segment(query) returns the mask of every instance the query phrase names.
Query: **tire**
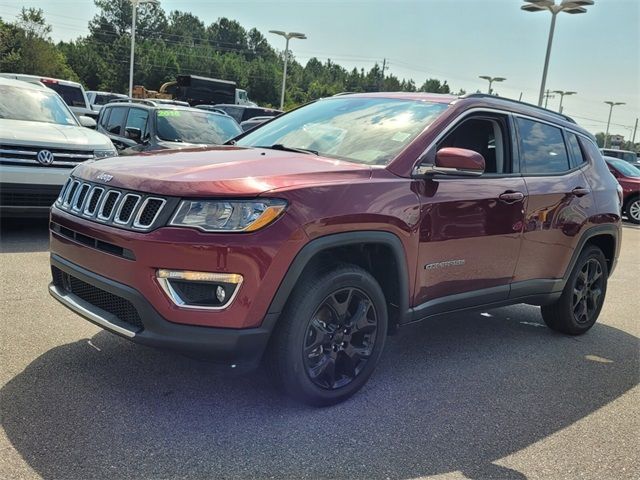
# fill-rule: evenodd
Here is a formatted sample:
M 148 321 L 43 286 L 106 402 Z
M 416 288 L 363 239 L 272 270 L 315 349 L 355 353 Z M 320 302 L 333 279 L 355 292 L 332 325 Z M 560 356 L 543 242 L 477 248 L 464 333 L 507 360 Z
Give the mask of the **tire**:
M 624 210 L 626 214 L 629 221 L 635 224 L 640 224 L 640 197 L 634 197 L 626 202 Z
M 317 270 L 305 275 L 290 297 L 274 331 L 266 358 L 268 368 L 275 383 L 288 395 L 304 403 L 314 406 L 327 406 L 342 402 L 357 392 L 366 382 L 376 367 L 384 347 L 388 322 L 386 302 L 382 289 L 374 277 L 362 268 L 347 264 L 339 264 L 327 270 Z
M 603 253 L 597 246 L 589 245 L 581 253 L 570 275 L 560 298 L 553 303 L 541 307 L 542 317 L 547 326 L 553 330 L 570 335 L 581 335 L 590 329 L 596 321 L 603 305 L 606 293 L 608 274 L 607 264 Z

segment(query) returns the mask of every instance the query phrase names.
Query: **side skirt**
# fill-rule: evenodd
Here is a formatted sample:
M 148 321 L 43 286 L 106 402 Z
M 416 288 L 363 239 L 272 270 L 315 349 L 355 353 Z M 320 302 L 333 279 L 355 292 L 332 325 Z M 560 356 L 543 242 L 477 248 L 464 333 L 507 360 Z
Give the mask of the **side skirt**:
M 418 322 L 434 317 L 460 312 L 499 307 L 524 303 L 534 305 L 542 305 L 550 303 L 560 297 L 565 283 L 565 279 L 556 279 L 552 280 L 530 280 L 507 285 L 447 296 L 431 300 L 420 305 L 409 309 L 405 315 L 402 325 Z

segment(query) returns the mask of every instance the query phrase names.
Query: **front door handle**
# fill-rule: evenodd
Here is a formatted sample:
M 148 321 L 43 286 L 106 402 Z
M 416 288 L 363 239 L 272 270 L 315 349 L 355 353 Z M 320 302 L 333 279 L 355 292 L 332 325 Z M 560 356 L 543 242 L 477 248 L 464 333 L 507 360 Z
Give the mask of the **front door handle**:
M 571 193 L 575 196 L 577 197 L 581 197 L 586 195 L 590 193 L 589 189 L 588 189 L 584 187 L 577 187 L 573 189 Z
M 508 190 L 500 195 L 499 194 L 499 199 L 504 202 L 509 204 L 518 202 L 523 200 L 525 195 L 521 192 Z

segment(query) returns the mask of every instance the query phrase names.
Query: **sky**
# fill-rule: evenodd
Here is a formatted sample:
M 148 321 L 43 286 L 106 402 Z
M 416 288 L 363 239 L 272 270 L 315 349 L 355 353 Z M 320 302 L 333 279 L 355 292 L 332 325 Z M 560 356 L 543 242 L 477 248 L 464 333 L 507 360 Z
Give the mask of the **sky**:
M 502 76 L 508 80 L 493 86 L 499 95 L 537 103 L 551 16 L 548 12 L 530 13 L 519 10 L 523 2 L 518 0 L 242 0 L 227 1 L 206 0 L 159 0 L 167 13 L 173 10 L 189 11 L 209 25 L 220 17 L 235 19 L 247 29 L 257 27 L 276 49 L 284 49 L 284 39 L 270 34 L 269 30 L 299 31 L 307 34 L 308 40 L 292 40 L 290 47 L 295 58 L 302 63 L 315 56 L 323 61 L 329 58 L 347 68 L 370 68 L 386 59 L 387 71 L 401 78 L 412 78 L 419 87 L 427 77 L 447 80 L 453 90 L 486 91 L 489 84 L 478 75 Z M 573 116 L 578 123 L 594 133 L 605 130 L 610 107 L 603 101 L 626 102 L 613 110 L 610 132 L 620 134 L 630 139 L 636 119 L 640 114 L 640 0 L 596 0 L 585 14 L 573 15 L 562 13 L 558 16 L 547 82 L 549 90 L 577 91 L 576 95 L 564 97 L 564 113 Z M 6 21 L 13 21 L 22 7 L 42 7 L 55 40 L 69 40 L 88 34 L 87 23 L 98 12 L 92 0 L 0 0 L 0 17 Z M 558 109 L 559 97 L 549 99 L 548 108 Z

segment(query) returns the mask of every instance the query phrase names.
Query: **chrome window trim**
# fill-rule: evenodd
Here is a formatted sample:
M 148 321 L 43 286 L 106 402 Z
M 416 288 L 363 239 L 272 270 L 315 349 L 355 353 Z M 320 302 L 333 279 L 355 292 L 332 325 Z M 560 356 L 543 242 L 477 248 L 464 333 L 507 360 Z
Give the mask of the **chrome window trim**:
M 480 113 L 490 113 L 522 118 L 547 124 L 560 129 L 564 129 L 588 139 L 588 140 L 593 141 L 589 136 L 572 128 L 544 119 L 503 109 L 487 107 L 475 107 L 465 111 L 460 115 L 441 132 L 436 137 L 422 152 L 417 158 L 418 158 L 412 169 L 413 174 L 420 175 L 417 170 L 420 166 L 425 155 L 440 141 L 451 131 L 462 123 L 469 115 Z
M 132 228 L 139 230 L 147 230 L 153 226 L 163 209 L 166 203 L 166 200 L 158 197 L 147 197 L 143 202 L 139 208 L 136 214 L 132 223 Z M 147 204 L 151 200 L 158 200 L 162 202 L 151 222 L 147 225 L 140 225 L 139 221 L 145 208 Z
M 422 160 L 429 151 L 451 131 L 456 128 L 469 116 L 476 113 L 495 113 L 508 116 L 513 114 L 513 112 L 496 108 L 482 107 L 475 107 L 465 111 L 460 115 L 443 130 L 436 137 L 422 152 L 417 158 L 418 158 L 412 169 L 413 174 L 419 175 L 418 169 L 422 163 Z
M 170 279 L 155 277 L 162 289 L 169 298 L 173 304 L 182 309 L 197 310 L 205 310 L 214 311 L 225 310 L 232 304 L 239 292 L 244 280 L 244 276 L 241 276 L 241 280 L 237 283 L 233 293 L 223 305 L 217 306 L 207 306 L 187 305 L 184 301 L 170 284 Z M 214 284 L 216 282 L 197 282 L 200 283 L 210 283 Z
M 116 190 L 110 189 L 104 195 L 100 203 L 100 205 L 97 211 L 96 220 L 103 222 L 108 222 L 113 216 L 118 206 L 119 199 L 122 195 L 120 191 Z M 105 216 L 102 214 L 104 206 L 108 197 L 111 192 L 115 193 L 117 195 L 115 200 L 113 209 L 109 216 Z
M 118 207 L 113 218 L 113 223 L 120 225 L 127 225 L 132 219 L 136 213 L 136 209 L 138 206 L 142 197 L 140 195 L 131 193 L 126 193 L 119 202 Z M 124 222 L 119 219 L 120 214 L 125 204 L 128 197 L 136 197 L 136 201 L 133 208 L 132 212 L 128 219 Z

